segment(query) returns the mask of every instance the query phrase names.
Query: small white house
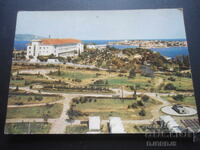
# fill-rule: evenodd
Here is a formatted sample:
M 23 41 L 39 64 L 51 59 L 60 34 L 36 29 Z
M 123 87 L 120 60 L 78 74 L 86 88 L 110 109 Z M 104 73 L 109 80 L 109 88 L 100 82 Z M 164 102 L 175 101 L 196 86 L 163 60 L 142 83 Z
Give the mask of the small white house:
M 164 116 L 160 116 L 160 118 L 159 118 L 161 123 L 161 127 L 163 127 L 163 126 L 167 127 L 170 132 L 175 133 L 181 133 L 181 131 L 178 124 L 177 123 L 171 116 L 166 116 L 168 115 Z
M 100 117 L 98 116 L 92 116 L 90 117 L 89 118 L 89 130 L 92 131 L 96 131 L 100 130 L 100 126 L 101 122 L 100 121 Z
M 101 126 L 100 117 L 98 116 L 90 116 L 89 119 L 88 124 L 89 122 L 89 132 L 88 130 L 87 134 L 99 134 L 102 132 L 100 130 Z
M 109 128 L 111 133 L 127 133 L 125 131 L 120 117 L 109 117 Z

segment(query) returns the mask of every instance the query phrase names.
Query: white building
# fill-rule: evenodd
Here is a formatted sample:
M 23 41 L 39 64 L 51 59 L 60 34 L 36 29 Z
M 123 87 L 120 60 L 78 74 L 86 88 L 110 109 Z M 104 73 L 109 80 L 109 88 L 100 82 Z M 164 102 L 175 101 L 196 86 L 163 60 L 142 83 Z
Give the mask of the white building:
M 98 116 L 91 116 L 93 117 L 89 117 L 89 130 L 92 131 L 96 131 L 100 130 L 100 123 L 101 125 L 100 121 L 100 117 Z
M 76 39 L 42 39 L 40 40 L 32 40 L 30 44 L 27 47 L 27 53 L 26 58 L 28 59 L 32 59 L 37 60 L 38 56 L 48 56 L 53 54 L 53 55 L 57 57 L 62 56 L 60 57 L 76 56 L 84 51 L 84 47 L 81 41 Z
M 120 117 L 109 117 L 109 128 L 111 133 L 127 133 L 125 131 Z
M 89 134 L 97 134 L 101 133 L 100 128 L 101 130 L 101 126 L 100 117 L 98 116 L 90 116 L 89 119 L 89 132 L 86 133 Z
M 171 116 L 160 116 L 160 119 L 159 117 L 161 124 L 162 127 L 167 127 L 170 132 L 175 133 L 181 133 L 180 127 L 176 122 Z

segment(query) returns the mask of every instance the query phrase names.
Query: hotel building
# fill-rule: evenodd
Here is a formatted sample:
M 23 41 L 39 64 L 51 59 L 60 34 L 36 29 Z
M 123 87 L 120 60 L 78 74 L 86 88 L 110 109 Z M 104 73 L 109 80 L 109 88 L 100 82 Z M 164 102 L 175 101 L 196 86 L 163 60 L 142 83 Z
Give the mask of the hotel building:
M 42 39 L 40 40 L 32 40 L 27 47 L 27 53 L 26 57 L 28 60 L 32 59 L 37 60 L 38 56 L 48 56 L 53 54 L 53 55 L 57 57 L 61 57 L 76 56 L 84 51 L 84 46 L 80 40 L 74 39 Z

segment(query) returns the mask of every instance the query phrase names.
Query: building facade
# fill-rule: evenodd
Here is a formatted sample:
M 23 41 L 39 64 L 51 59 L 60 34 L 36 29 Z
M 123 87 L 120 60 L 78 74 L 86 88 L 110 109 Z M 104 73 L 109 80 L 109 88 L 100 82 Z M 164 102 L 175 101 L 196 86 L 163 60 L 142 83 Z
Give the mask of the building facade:
M 32 40 L 30 44 L 27 47 L 27 53 L 26 58 L 30 60 L 31 59 L 37 60 L 38 58 L 38 56 L 46 56 L 53 55 L 57 57 L 61 57 L 76 56 L 84 51 L 84 46 L 80 40 L 74 39 L 43 39 L 39 40 Z

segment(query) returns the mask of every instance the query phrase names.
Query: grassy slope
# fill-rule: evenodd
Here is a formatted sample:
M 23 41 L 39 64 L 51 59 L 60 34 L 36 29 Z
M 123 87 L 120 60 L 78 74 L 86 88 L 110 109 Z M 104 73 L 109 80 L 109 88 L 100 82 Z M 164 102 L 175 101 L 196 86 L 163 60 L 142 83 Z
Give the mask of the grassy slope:
M 196 104 L 195 97 L 193 96 L 188 96 L 184 97 L 183 101 L 177 101 L 172 98 L 174 97 L 168 96 L 163 96 L 161 97 L 173 103 L 180 104 L 189 105 L 196 106 Z
M 116 116 L 120 117 L 125 120 L 137 119 L 141 119 L 150 118 L 151 116 L 150 109 L 146 109 L 147 107 L 149 108 L 156 104 L 157 104 L 157 102 L 153 100 L 149 100 L 149 102 L 147 102 L 146 101 L 145 106 L 140 106 L 137 108 L 131 109 L 133 108 L 128 109 L 127 107 L 132 104 L 136 102 L 136 100 L 127 100 L 111 99 L 97 99 L 96 102 L 90 102 L 75 104 L 75 109 L 82 112 L 90 114 L 88 115 L 91 116 L 99 116 L 103 119 L 108 119 L 110 115 L 111 116 Z M 141 117 L 141 116 L 138 115 L 139 111 L 143 108 L 147 111 L 146 116 Z M 77 118 L 81 119 L 85 119 L 88 117 L 86 116 L 80 116 Z
M 22 102 L 24 104 L 32 104 L 43 103 L 47 103 L 56 101 L 62 98 L 61 96 L 55 95 L 48 95 L 50 96 L 39 94 L 39 95 L 43 97 L 43 99 L 39 101 L 40 100 L 35 100 L 36 94 L 28 95 L 20 94 L 22 95 L 11 95 L 8 100 L 8 104 L 11 105 L 13 105 L 17 103 L 21 103 Z M 38 97 L 38 94 L 37 95 Z
M 86 134 L 84 133 L 88 132 L 88 127 L 85 125 L 75 125 L 71 126 L 67 126 L 66 129 L 65 133 L 68 134 Z
M 8 119 L 13 118 L 42 118 L 44 114 L 49 114 L 49 118 L 58 118 L 60 115 L 62 111 L 62 106 L 63 108 L 62 104 L 55 104 L 49 107 L 50 106 L 41 106 L 33 107 L 17 108 L 8 108 L 7 113 L 7 117 Z

